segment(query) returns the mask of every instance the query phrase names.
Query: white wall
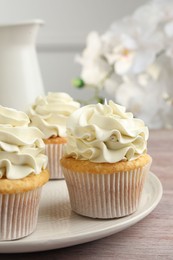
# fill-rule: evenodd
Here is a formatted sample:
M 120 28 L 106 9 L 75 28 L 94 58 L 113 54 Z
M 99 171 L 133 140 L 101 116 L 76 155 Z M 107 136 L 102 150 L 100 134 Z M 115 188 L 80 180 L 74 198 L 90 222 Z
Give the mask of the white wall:
M 96 30 L 102 34 L 109 26 L 115 20 L 129 14 L 138 6 L 139 6 L 147 1 L 143 0 L 75 0 L 0 0 L 0 23 L 7 23 L 37 18 L 43 19 L 45 21 L 45 25 L 40 30 L 37 40 L 37 44 L 38 56 L 46 92 L 49 91 L 66 91 L 74 97 L 83 98 L 87 92 L 74 89 L 71 85 L 71 79 L 80 74 L 80 66 L 74 62 L 75 55 L 81 51 L 85 44 L 87 34 L 92 30 Z

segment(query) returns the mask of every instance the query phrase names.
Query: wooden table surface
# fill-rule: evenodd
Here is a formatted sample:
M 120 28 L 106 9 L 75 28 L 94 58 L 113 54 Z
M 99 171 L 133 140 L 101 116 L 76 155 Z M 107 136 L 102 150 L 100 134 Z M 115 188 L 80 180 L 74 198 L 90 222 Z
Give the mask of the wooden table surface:
M 152 213 L 136 224 L 125 230 L 105 238 L 91 242 L 71 247 L 42 252 L 23 254 L 0 254 L 0 260 L 3 259 L 31 259 L 33 260 L 38 259 L 43 260 L 48 259 L 52 260 L 57 259 L 101 259 L 131 260 L 135 259 L 138 260 L 142 259 L 149 260 L 173 260 L 173 130 L 152 130 L 150 133 L 150 138 L 148 144 L 148 153 L 152 156 L 153 160 L 151 171 L 155 173 L 160 180 L 163 186 L 163 196 L 159 204 Z

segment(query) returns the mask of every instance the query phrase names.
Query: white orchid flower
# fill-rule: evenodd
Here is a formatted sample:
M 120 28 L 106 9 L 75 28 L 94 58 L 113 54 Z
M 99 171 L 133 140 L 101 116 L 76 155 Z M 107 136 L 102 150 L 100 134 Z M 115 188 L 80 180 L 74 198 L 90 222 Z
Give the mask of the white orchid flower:
M 127 107 L 127 110 L 131 111 L 135 116 L 140 118 L 144 120 L 147 125 L 151 128 L 157 128 L 168 127 L 169 125 L 172 108 L 170 104 L 164 100 L 163 95 L 165 95 L 165 85 L 169 85 L 171 79 L 169 74 L 165 68 L 164 72 L 159 74 L 158 80 L 153 80 L 155 79 L 150 78 L 147 85 L 140 85 L 138 78 L 125 76 L 124 81 L 115 92 L 115 98 L 118 103 Z
M 110 66 L 104 58 L 103 55 L 101 38 L 97 32 L 92 32 L 88 35 L 87 40 L 87 44 L 81 56 L 78 56 L 76 60 L 78 62 L 82 65 L 81 77 L 85 83 L 85 84 L 90 85 L 97 88 L 102 88 L 104 79 L 107 77 L 111 68 Z
M 110 69 L 110 66 L 103 60 L 99 58 L 96 60 L 92 61 L 84 61 L 81 73 L 81 77 L 86 84 L 89 85 L 90 85 L 96 88 L 103 88 L 105 79 L 109 73 Z
M 132 74 L 137 74 L 142 72 L 146 70 L 146 68 L 154 62 L 158 53 L 162 50 L 163 46 L 163 41 L 162 34 L 156 31 L 150 31 L 152 30 L 147 31 L 147 28 L 143 27 L 144 23 L 141 24 L 136 22 L 132 17 L 118 21 L 117 23 L 113 24 L 109 32 L 103 35 L 103 42 L 110 47 L 104 47 L 105 51 L 104 54 L 110 64 L 114 63 L 115 72 L 119 75 Z
M 121 77 L 118 75 L 114 73 L 112 75 L 105 80 L 104 85 L 104 89 L 108 95 L 112 97 L 112 95 L 113 97 L 115 93 L 118 88 L 122 83 L 122 77 Z
M 161 68 L 160 65 L 155 63 L 155 64 L 150 65 L 146 70 L 146 71 L 138 75 L 137 76 L 137 80 L 141 86 L 145 86 L 149 84 L 148 83 L 152 80 L 157 81 L 161 72 Z
M 104 34 L 100 35 L 96 32 L 92 32 L 88 35 L 86 47 L 80 56 L 77 57 L 77 61 L 82 65 L 81 78 L 85 85 L 92 86 L 97 94 L 104 88 L 105 92 L 111 97 L 115 96 L 115 101 L 127 107 L 127 109 L 133 112 L 135 116 L 142 118 L 150 128 L 157 128 L 173 126 L 173 87 L 172 89 L 173 76 L 173 0 L 153 0 L 139 8 L 130 16 L 115 22 Z
M 166 23 L 164 27 L 164 32 L 166 37 L 165 42 L 165 47 L 166 45 L 165 50 L 166 48 L 165 52 L 168 57 L 173 58 L 173 21 Z
M 173 19 L 173 1 L 171 0 L 154 0 L 150 2 L 150 8 L 152 5 L 155 9 L 156 7 L 159 13 L 160 11 L 161 15 L 161 22 L 165 22 L 169 21 Z
M 86 48 L 84 50 L 82 55 L 83 59 L 91 59 L 93 60 L 98 58 L 96 57 L 99 57 L 102 53 L 102 45 L 100 37 L 98 33 L 98 32 L 93 31 L 91 32 L 90 32 L 87 38 L 86 43 Z
M 135 10 L 132 16 L 133 16 L 133 19 L 137 22 L 135 23 L 140 23 L 140 27 L 141 25 L 145 31 L 143 32 L 145 33 L 149 33 L 150 36 L 154 30 L 155 31 L 159 25 L 163 20 L 163 12 L 159 5 L 158 0 L 155 1 L 152 1 L 147 3 L 147 4 L 141 6 Z M 147 30 L 144 29 L 147 28 Z
M 154 8 L 158 10 L 157 14 L 159 13 L 158 17 L 159 16 L 158 20 L 159 20 L 158 28 L 163 34 L 165 38 L 164 46 L 163 50 L 164 49 L 166 55 L 171 57 L 172 59 L 173 55 L 173 14 L 173 1 L 171 0 L 153 0 L 150 4 L 150 8 L 151 6 Z M 151 17 L 151 16 L 152 15 L 148 16 Z

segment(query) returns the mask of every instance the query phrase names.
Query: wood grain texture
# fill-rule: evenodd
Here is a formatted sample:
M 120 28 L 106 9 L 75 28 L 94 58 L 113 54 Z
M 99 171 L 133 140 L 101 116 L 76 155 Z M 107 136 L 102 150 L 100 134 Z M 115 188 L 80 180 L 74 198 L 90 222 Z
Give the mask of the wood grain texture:
M 173 130 L 155 130 L 150 132 L 150 137 L 148 145 L 148 153 L 152 156 L 153 160 L 151 171 L 155 173 L 161 181 L 163 186 L 163 196 L 159 204 L 153 212 L 144 219 L 135 225 L 121 232 L 99 240 L 88 243 L 67 248 L 54 250 L 45 252 L 25 254 L 16 254 L 10 259 L 32 259 L 33 260 L 39 259 L 43 260 L 51 258 L 52 259 L 96 259 L 103 260 L 101 259 L 132 260 L 173 260 Z M 10 255 L 0 254 L 0 259 L 9 259 Z

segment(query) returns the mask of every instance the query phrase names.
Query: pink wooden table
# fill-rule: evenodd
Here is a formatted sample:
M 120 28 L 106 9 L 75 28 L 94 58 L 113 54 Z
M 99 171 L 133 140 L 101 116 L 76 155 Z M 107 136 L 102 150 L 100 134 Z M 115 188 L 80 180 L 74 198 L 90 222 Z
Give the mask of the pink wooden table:
M 121 232 L 99 240 L 67 248 L 58 249 L 56 250 L 37 253 L 8 255 L 0 254 L 0 259 L 33 259 L 31 260 L 40 259 L 42 260 L 49 259 L 101 259 L 132 260 L 134 259 L 139 260 L 143 259 L 148 260 L 173 260 L 173 130 L 154 130 L 150 132 L 150 137 L 148 145 L 148 152 L 153 158 L 153 162 L 151 171 L 155 173 L 162 183 L 163 187 L 163 196 L 159 204 L 151 214 L 133 226 Z

